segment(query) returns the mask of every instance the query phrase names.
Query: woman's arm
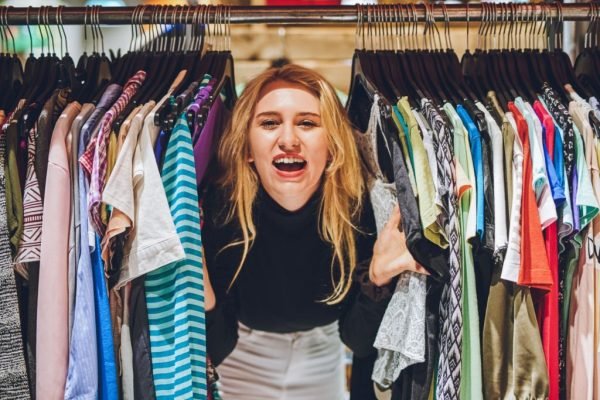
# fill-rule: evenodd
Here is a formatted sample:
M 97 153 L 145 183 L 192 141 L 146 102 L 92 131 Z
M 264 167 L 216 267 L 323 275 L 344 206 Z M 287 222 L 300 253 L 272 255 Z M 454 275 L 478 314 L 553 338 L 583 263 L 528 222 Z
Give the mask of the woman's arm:
M 370 265 L 373 255 L 373 249 L 376 242 L 376 226 L 371 203 L 367 198 L 362 208 L 359 224 L 359 230 L 356 240 L 357 254 L 359 262 L 353 273 L 353 285 L 344 303 L 344 307 L 339 321 L 341 339 L 353 352 L 358 357 L 365 357 L 375 351 L 373 344 L 382 318 L 392 294 L 393 288 L 392 283 L 385 284 L 379 287 L 372 282 L 369 276 Z
M 233 350 L 237 344 L 238 336 L 237 304 L 233 290 L 228 292 L 228 287 L 236 265 L 232 264 L 231 257 L 226 256 L 226 252 L 219 252 L 230 240 L 231 228 L 220 223 L 216 213 L 221 209 L 217 204 L 222 203 L 211 196 L 206 199 L 204 206 L 204 217 L 202 232 L 204 267 L 204 281 L 207 339 L 207 351 L 214 365 L 220 364 Z

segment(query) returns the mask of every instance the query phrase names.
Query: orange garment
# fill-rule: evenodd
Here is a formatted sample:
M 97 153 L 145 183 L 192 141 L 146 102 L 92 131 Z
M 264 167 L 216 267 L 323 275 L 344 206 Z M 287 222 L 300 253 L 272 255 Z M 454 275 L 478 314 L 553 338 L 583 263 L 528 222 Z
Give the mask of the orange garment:
M 522 114 L 513 102 L 509 102 L 508 107 L 513 114 L 517 123 L 517 131 L 523 145 L 523 188 L 521 222 L 522 229 L 521 236 L 521 264 L 517 284 L 548 290 L 551 286 L 553 281 L 541 228 L 541 224 L 532 181 L 532 165 L 528 126 Z

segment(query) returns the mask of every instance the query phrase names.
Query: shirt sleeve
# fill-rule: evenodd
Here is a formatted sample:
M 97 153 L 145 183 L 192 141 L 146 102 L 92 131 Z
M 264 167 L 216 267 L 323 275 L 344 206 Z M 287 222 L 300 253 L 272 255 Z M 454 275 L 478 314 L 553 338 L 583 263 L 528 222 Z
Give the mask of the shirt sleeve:
M 369 201 L 365 201 L 360 220 L 360 232 L 357 238 L 357 251 L 359 261 L 354 271 L 352 287 L 346 298 L 344 308 L 339 320 L 341 340 L 353 351 L 355 356 L 362 358 L 368 356 L 375 351 L 373 344 L 382 319 L 395 287 L 396 279 L 384 286 L 378 287 L 371 282 L 369 276 L 369 267 L 372 256 L 373 247 L 376 239 L 376 230 L 372 207 Z

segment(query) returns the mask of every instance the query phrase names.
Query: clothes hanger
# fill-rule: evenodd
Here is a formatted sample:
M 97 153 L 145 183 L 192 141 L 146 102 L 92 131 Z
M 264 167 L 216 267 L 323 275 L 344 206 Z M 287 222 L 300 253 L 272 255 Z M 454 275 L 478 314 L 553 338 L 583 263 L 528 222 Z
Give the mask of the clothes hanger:
M 597 66 L 600 62 L 598 62 L 597 52 L 592 49 L 595 30 L 597 23 L 597 17 L 596 12 L 597 8 L 594 3 L 590 3 L 590 12 L 591 20 L 587 30 L 584 36 L 584 48 L 577 58 L 575 64 L 575 74 L 578 81 L 581 82 L 582 86 L 591 87 L 596 95 L 600 93 L 598 89 L 600 85 Z
M 172 14 L 172 27 L 170 39 L 168 43 L 169 53 L 162 56 L 168 60 L 166 67 L 164 78 L 152 86 L 147 86 L 154 89 L 147 94 L 146 101 L 151 99 L 157 101 L 166 93 L 179 72 L 185 69 L 186 75 L 190 73 L 186 55 L 182 46 L 183 42 L 182 37 L 185 33 L 184 28 L 186 25 L 182 23 L 184 6 L 180 6 L 175 5 L 175 10 Z M 177 23 L 177 13 L 180 7 L 181 7 L 181 12 L 179 16 L 179 23 Z M 175 55 L 170 57 L 168 54 Z
M 200 65 L 206 63 L 206 57 L 201 57 L 203 43 L 205 38 L 199 39 L 200 35 L 204 36 L 205 30 L 200 28 L 205 25 L 205 20 L 204 14 L 208 10 L 208 6 L 201 5 L 194 8 L 192 19 L 192 30 L 190 33 L 190 40 L 184 43 L 191 61 L 191 65 L 185 78 L 172 95 L 170 100 L 164 102 L 155 114 L 154 124 L 164 130 L 170 130 L 174 127 L 176 106 L 181 107 L 178 109 L 183 109 L 183 104 L 189 104 L 192 98 L 195 94 L 199 84 L 199 79 L 195 79 L 196 70 L 200 69 Z
M 43 83 L 43 78 L 48 71 L 48 61 L 46 58 L 44 51 L 44 38 L 41 27 L 42 24 L 41 15 L 44 5 L 38 9 L 37 20 L 37 25 L 41 41 L 41 45 L 42 51 L 39 58 L 33 59 L 34 63 L 32 65 L 33 69 L 32 72 L 31 81 L 29 81 L 28 91 L 25 93 L 26 105 L 32 103 L 41 89 L 41 83 Z M 31 52 L 30 58 L 33 54 Z
M 368 67 L 364 54 L 366 41 L 365 34 L 365 24 L 364 20 L 365 12 L 365 6 L 357 4 L 357 23 L 355 37 L 355 51 L 352 60 L 350 88 L 345 107 L 348 115 L 353 125 L 363 132 L 367 129 L 370 117 L 370 108 L 377 92 L 376 86 L 369 79 L 364 69 Z
M 379 40 L 377 52 L 376 52 L 382 73 L 388 78 L 388 83 L 392 98 L 390 99 L 392 103 L 397 102 L 406 91 L 401 82 L 402 80 L 399 74 L 401 68 L 398 64 L 395 53 L 392 49 L 391 38 L 392 6 L 381 5 L 376 7 L 376 20 L 378 15 L 379 23 L 376 24 Z
M 50 28 L 49 27 L 49 7 L 43 7 L 42 11 L 43 25 L 46 31 L 46 36 L 48 39 L 47 74 L 44 78 L 45 82 L 40 83 L 40 90 L 34 100 L 36 103 L 43 104 L 57 88 L 61 88 L 60 83 L 60 62 L 56 54 L 54 37 Z M 29 119 L 25 125 L 27 133 L 33 126 L 34 121 Z M 52 54 L 50 51 L 50 46 L 52 46 Z
M 432 87 L 423 70 L 423 61 L 420 56 L 421 49 L 420 47 L 418 35 L 418 16 L 416 11 L 416 7 L 414 4 L 410 4 L 408 9 L 410 29 L 410 37 L 412 40 L 413 49 L 405 51 L 404 55 L 407 68 L 410 72 L 415 86 L 418 87 L 418 94 L 423 96 L 418 99 L 425 97 L 431 99 L 436 99 L 437 97 L 432 94 L 436 92 L 436 88 Z
M 12 47 L 12 57 L 9 53 L 8 42 L 7 43 L 7 49 L 6 54 L 8 69 L 6 75 L 8 79 L 8 85 L 3 87 L 8 87 L 2 102 L 3 109 L 7 111 L 12 110 L 19 99 L 19 94 L 23 86 L 24 78 L 23 68 L 20 60 L 17 55 L 14 36 L 8 25 L 8 11 L 12 6 L 4 7 L 4 25 L 7 29 L 6 30 L 11 37 Z

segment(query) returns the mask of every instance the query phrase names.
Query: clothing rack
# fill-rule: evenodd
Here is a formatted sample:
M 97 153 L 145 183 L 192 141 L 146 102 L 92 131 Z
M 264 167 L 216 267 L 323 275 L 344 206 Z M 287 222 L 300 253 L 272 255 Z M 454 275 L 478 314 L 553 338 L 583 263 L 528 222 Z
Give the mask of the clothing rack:
M 125 25 L 133 23 L 180 23 L 193 24 L 201 22 L 214 23 L 249 24 L 261 23 L 282 24 L 347 24 L 356 23 L 359 17 L 359 7 L 364 11 L 360 15 L 365 23 L 371 19 L 370 10 L 382 13 L 385 22 L 404 22 L 424 21 L 429 17 L 439 21 L 479 21 L 492 19 L 499 22 L 505 16 L 527 22 L 539 22 L 545 20 L 579 21 L 590 20 L 597 12 L 598 3 L 581 3 L 571 4 L 549 3 L 527 4 L 522 3 L 488 4 L 453 4 L 443 5 L 431 3 L 427 5 L 421 4 L 404 4 L 371 6 L 310 6 L 306 7 L 238 6 L 203 5 L 197 6 L 160 6 L 154 5 L 131 7 L 104 7 L 100 6 L 80 7 L 15 7 L 9 6 L 0 8 L 0 23 L 7 25 L 36 25 L 41 24 L 82 25 L 90 23 L 92 15 L 94 24 Z

